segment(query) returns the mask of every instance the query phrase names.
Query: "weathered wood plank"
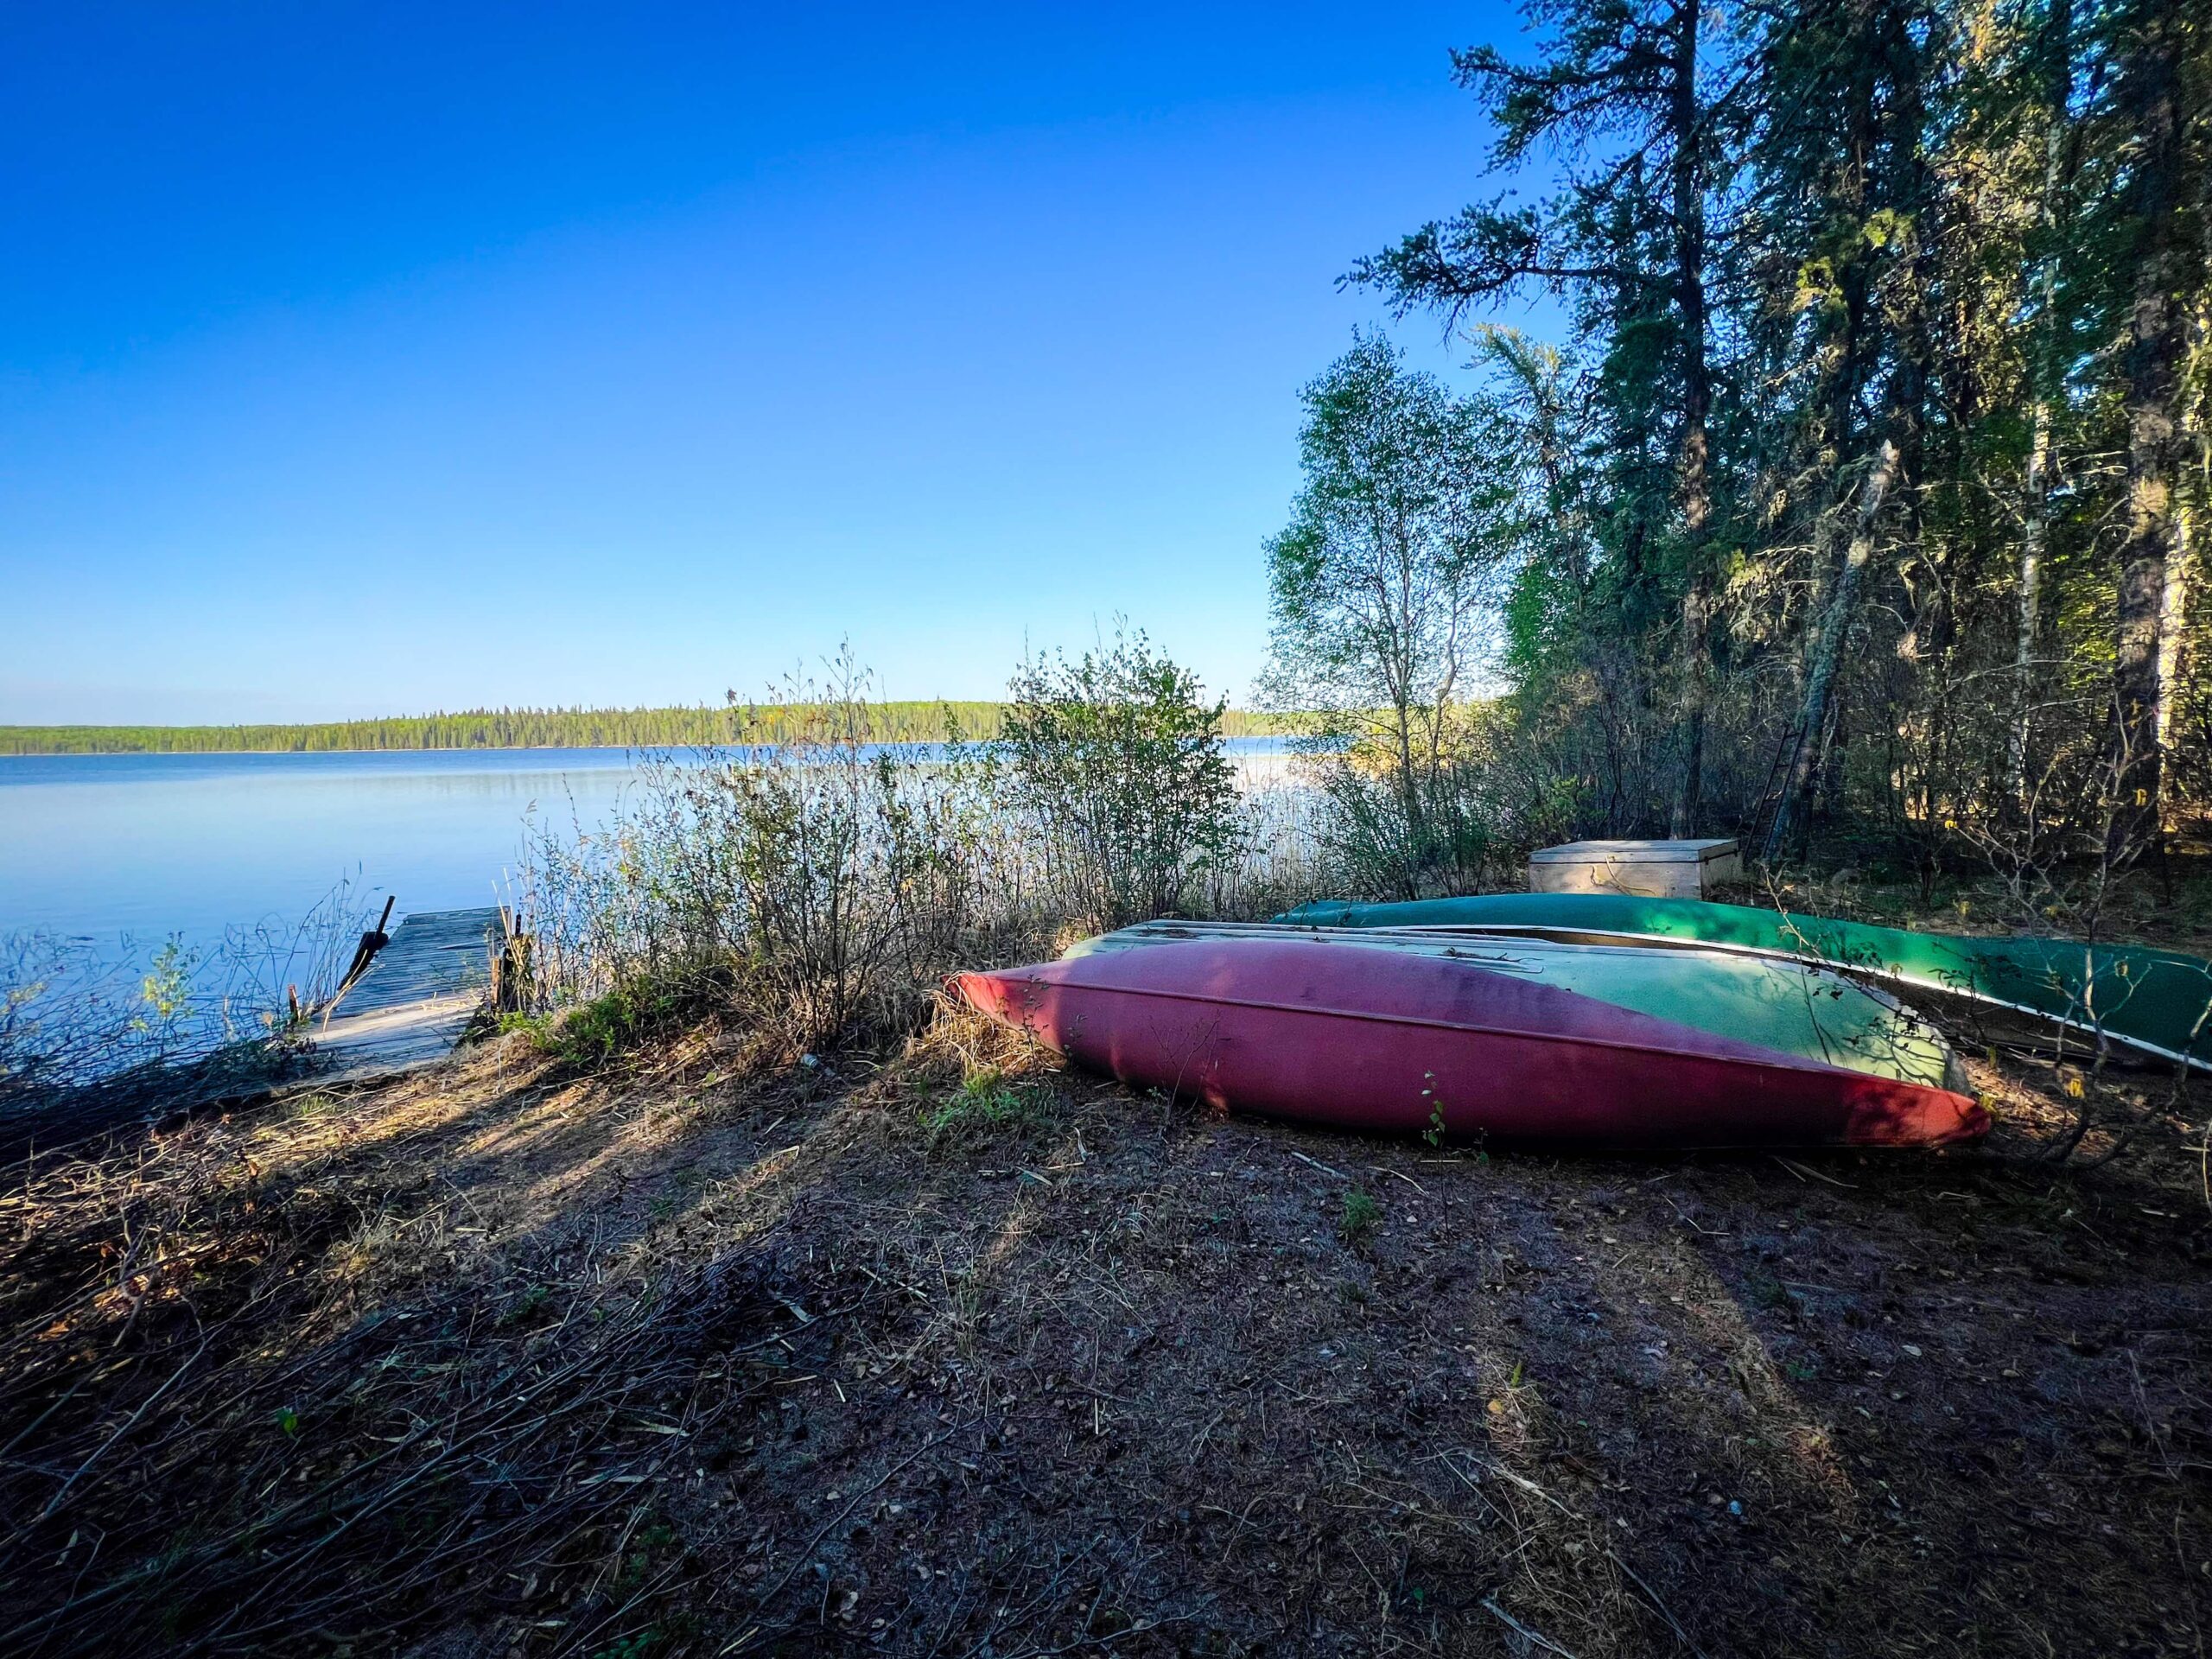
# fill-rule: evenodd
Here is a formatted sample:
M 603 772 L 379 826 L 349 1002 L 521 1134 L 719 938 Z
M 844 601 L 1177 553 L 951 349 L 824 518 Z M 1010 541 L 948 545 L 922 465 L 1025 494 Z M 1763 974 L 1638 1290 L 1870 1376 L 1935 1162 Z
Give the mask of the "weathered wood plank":
M 1714 885 L 1742 879 L 1738 842 L 1732 839 L 1677 840 L 1592 840 L 1540 849 L 1529 855 L 1529 889 L 1543 893 L 1616 893 L 1655 897 L 1701 899 Z
M 489 991 L 492 960 L 504 937 L 503 914 L 497 907 L 419 913 L 404 918 L 386 946 L 314 1035 L 318 1081 L 354 1081 L 404 1071 L 435 1063 L 449 1052 Z

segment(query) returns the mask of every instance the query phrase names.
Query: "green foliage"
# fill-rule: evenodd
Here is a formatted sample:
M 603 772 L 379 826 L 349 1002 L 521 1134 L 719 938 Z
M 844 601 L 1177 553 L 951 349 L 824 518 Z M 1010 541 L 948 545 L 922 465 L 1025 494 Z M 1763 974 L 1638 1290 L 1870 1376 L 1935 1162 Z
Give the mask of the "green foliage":
M 1184 911 L 1192 889 L 1237 855 L 1239 842 L 1236 785 L 1223 746 L 1224 702 L 1206 701 L 1196 677 L 1153 650 L 1144 634 L 1123 625 L 1111 640 L 1071 661 L 1064 656 L 1031 659 L 1016 672 L 989 764 L 1014 810 L 1030 818 L 1041 834 L 1048 873 L 1070 909 L 1103 929 Z
M 497 1015 L 496 1030 L 501 1035 L 522 1034 L 529 1038 L 532 1045 L 542 1052 L 550 1052 L 548 1046 L 552 1015 L 519 1011 L 506 1011 Z
M 1482 409 L 1452 396 L 1434 377 L 1406 370 L 1399 352 L 1378 338 L 1357 337 L 1351 350 L 1305 390 L 1300 449 L 1304 479 L 1289 526 L 1268 543 L 1273 652 L 1264 690 L 1276 709 L 1322 710 L 1348 732 L 1380 734 L 1400 747 L 1421 742 L 1427 714 L 1468 694 L 1475 653 L 1472 631 L 1499 556 L 1491 533 L 1508 491 L 1485 456 Z
M 1267 544 L 1272 618 L 1270 663 L 1262 692 L 1278 709 L 1314 710 L 1305 724 L 1332 814 L 1332 847 L 1352 889 L 1402 897 L 1471 878 L 1483 862 L 1484 835 L 1462 808 L 1465 711 L 1483 661 L 1480 624 L 1493 605 L 1511 547 L 1504 531 L 1514 493 L 1492 443 L 1491 405 L 1455 397 L 1433 377 L 1408 371 L 1394 347 L 1365 336 L 1304 392 L 1303 481 L 1289 526 Z
M 605 1064 L 631 1047 L 652 1022 L 647 1009 L 648 994 L 641 986 L 614 990 L 580 1007 L 559 1022 L 551 1033 L 551 1046 L 557 1057 L 581 1066 Z
M 534 1283 L 528 1286 L 522 1295 L 502 1312 L 499 1323 L 506 1327 L 532 1322 L 550 1304 L 552 1294 L 545 1285 Z
M 198 955 L 184 945 L 181 938 L 171 936 L 155 950 L 148 970 L 141 980 L 139 994 L 140 1012 L 133 1019 L 133 1033 L 152 1039 L 158 1049 L 166 1049 L 184 1027 L 192 1012 L 194 976 L 200 965 Z
M 558 1015 L 507 1013 L 499 1018 L 500 1031 L 525 1033 L 537 1051 L 580 1069 L 606 1065 L 702 1011 L 707 987 L 693 977 L 637 978 Z
M 1762 832 L 1807 820 L 1850 856 L 1946 868 L 1990 863 L 2024 896 L 2050 888 L 2068 863 L 2107 870 L 2157 839 L 2127 823 L 2162 792 L 2171 821 L 2212 808 L 2212 632 L 2202 535 L 2212 512 L 2212 35 L 2172 0 L 2035 0 L 1995 10 L 1889 0 L 1779 9 L 1660 0 L 1533 0 L 1524 52 L 1463 51 L 1454 68 L 1491 118 L 1500 194 L 1358 263 L 1351 277 L 1461 325 L 1468 309 L 1548 290 L 1564 301 L 1572 335 L 1555 353 L 1498 330 L 1473 331 L 1485 461 L 1513 486 L 1488 526 L 1503 582 L 1478 618 L 1504 682 L 1464 798 L 1497 850 L 1527 838 Z M 1301 614 L 1315 536 L 1306 514 L 1272 550 L 1280 618 Z M 1380 888 L 1463 881 L 1448 860 L 1392 873 L 1379 798 L 1360 824 Z M 1433 406 L 1402 408 L 1367 391 L 1386 437 L 1361 442 L 1390 457 L 1433 442 Z M 1387 384 L 1373 350 L 1331 392 Z M 1316 417 L 1307 434 L 1309 477 L 1334 479 L 1313 461 L 1337 425 Z
M 1050 1118 L 1052 1093 L 1050 1084 L 1010 1080 L 995 1067 L 981 1067 L 969 1073 L 958 1087 L 925 1106 L 919 1120 L 932 1145 L 991 1138 L 1001 1133 L 1021 1134 L 1044 1125 Z
M 1424 1072 L 1422 1095 L 1430 1101 L 1429 1125 L 1422 1133 L 1422 1139 L 1433 1147 L 1441 1147 L 1448 1130 L 1442 1102 L 1436 1093 L 1434 1073 Z
M 1337 1226 L 1339 1237 L 1347 1246 L 1357 1246 L 1365 1242 L 1380 1224 L 1384 1214 L 1382 1205 L 1370 1194 L 1357 1189 L 1350 1189 L 1343 1192 Z

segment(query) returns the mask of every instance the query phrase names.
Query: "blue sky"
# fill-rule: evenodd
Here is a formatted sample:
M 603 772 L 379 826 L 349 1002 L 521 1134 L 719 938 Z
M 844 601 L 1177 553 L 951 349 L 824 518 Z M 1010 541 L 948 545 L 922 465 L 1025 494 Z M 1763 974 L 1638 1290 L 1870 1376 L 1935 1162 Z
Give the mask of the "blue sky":
M 187 721 L 327 717 L 499 703 L 692 702 L 751 690 L 848 637 L 893 696 L 993 696 L 1025 646 L 1078 645 L 1122 613 L 1236 698 L 1260 667 L 1266 637 L 1261 542 L 1282 522 L 1295 481 L 1296 391 L 1382 309 L 1333 285 L 1352 257 L 1481 193 L 1482 124 L 1447 78 L 1449 47 L 1517 33 L 1499 6 L 970 9 L 187 5 L 16 9 L 0 83 L 0 575 L 9 602 L 0 720 Z M 1447 370 L 1459 355 L 1423 318 L 1395 331 L 1419 362 Z

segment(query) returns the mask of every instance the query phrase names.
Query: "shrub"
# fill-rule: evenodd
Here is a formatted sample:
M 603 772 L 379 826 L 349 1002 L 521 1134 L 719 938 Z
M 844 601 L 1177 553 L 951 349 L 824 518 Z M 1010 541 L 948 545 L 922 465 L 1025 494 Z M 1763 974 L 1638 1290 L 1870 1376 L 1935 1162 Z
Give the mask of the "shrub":
M 1371 743 L 1360 743 L 1313 757 L 1313 775 L 1321 804 L 1319 851 L 1338 890 L 1365 897 L 1401 899 L 1478 887 L 1491 842 L 1476 789 L 1480 773 L 1469 759 L 1454 759 L 1433 766 L 1406 783 L 1392 757 L 1378 753 Z M 1418 814 L 1407 810 L 1408 791 L 1421 803 Z
M 537 1008 L 567 1006 L 720 973 L 727 975 L 747 1013 L 800 1048 L 830 1043 L 858 1024 L 899 1026 L 917 1016 L 973 920 L 984 848 L 982 808 L 971 759 L 932 760 L 874 741 L 872 685 L 848 651 L 830 662 L 823 682 L 796 677 L 782 688 L 779 741 L 763 744 L 753 710 L 734 711 L 733 746 L 695 755 L 652 758 L 639 789 L 604 832 L 568 838 L 540 833 L 530 845 L 517 906 L 531 938 L 529 1001 Z
M 702 785 L 717 813 L 744 930 L 744 968 L 765 1011 L 785 1022 L 795 1041 L 829 1040 L 864 1016 L 903 1024 L 912 995 L 950 965 L 975 886 L 968 818 L 957 779 L 870 745 L 867 683 L 847 656 L 835 662 L 827 696 L 810 696 L 814 718 L 797 738 L 721 768 Z
M 988 752 L 1009 804 L 1035 833 L 1045 863 L 1046 885 L 1070 916 L 1109 930 L 1144 918 L 1182 912 L 1189 897 L 1236 860 L 1241 844 L 1236 784 L 1222 741 L 1223 701 L 1205 702 L 1196 676 L 1153 651 L 1144 633 L 1122 627 L 1110 642 L 1071 661 L 1063 656 L 1027 661 L 1013 677 L 997 741 Z
M 665 978 L 650 978 L 632 982 L 572 1009 L 563 1019 L 532 1022 L 528 1016 L 507 1016 L 529 1033 L 538 1051 L 578 1066 L 601 1066 L 658 1033 L 677 1027 L 686 1015 L 698 1011 L 705 985 Z

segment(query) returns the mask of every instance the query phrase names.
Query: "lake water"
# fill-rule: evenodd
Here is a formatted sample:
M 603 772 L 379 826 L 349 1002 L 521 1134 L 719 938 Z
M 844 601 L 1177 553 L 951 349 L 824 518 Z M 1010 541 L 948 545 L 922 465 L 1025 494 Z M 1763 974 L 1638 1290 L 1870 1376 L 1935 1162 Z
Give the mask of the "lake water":
M 35 928 L 105 941 L 181 933 L 192 941 L 218 939 L 226 926 L 273 918 L 296 921 L 340 880 L 353 880 L 360 897 L 396 895 L 397 912 L 496 904 L 515 861 L 525 815 L 536 810 L 597 824 L 636 776 L 632 755 L 620 749 L 181 755 L 144 754 L 0 758 L 0 933 Z
M 0 757 L 0 935 L 35 928 L 108 944 L 130 935 L 142 944 L 178 932 L 193 943 L 217 941 L 226 927 L 274 918 L 289 927 L 343 879 L 354 882 L 356 897 L 380 907 L 385 893 L 397 896 L 396 914 L 500 903 L 531 812 L 561 827 L 599 825 L 638 775 L 631 751 L 537 749 L 384 753 Z M 1231 753 L 1251 760 L 1283 752 L 1281 739 L 1242 739 L 1230 741 Z

